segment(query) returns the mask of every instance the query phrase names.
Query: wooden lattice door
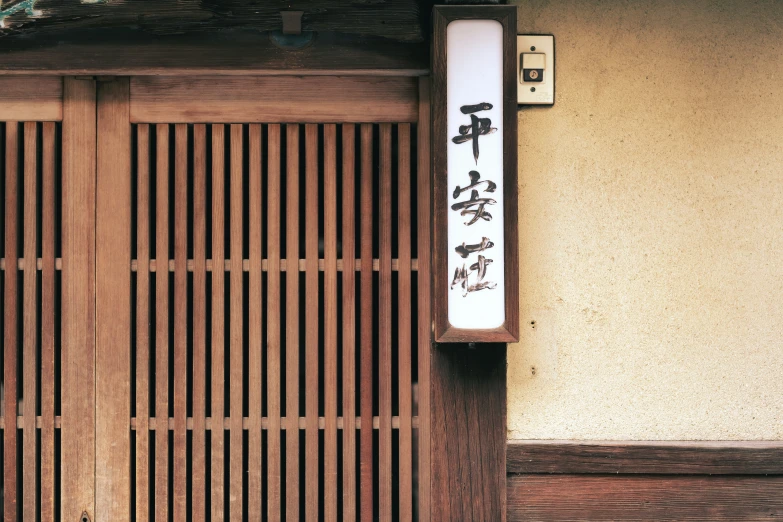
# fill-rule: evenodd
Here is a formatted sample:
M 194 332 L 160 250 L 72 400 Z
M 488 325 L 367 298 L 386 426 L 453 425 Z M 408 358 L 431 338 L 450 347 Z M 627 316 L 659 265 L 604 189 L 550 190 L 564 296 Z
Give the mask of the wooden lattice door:
M 4 521 L 79 520 L 94 509 L 95 347 L 94 337 L 95 259 L 95 83 L 90 79 L 47 77 L 6 77 L 0 79 L 0 145 L 2 240 L 0 244 L 0 284 L 3 296 L 0 328 L 3 341 L 1 430 L 3 441 L 0 457 L 3 473 L 0 501 Z
M 133 77 L 98 84 L 97 308 L 98 378 L 96 520 L 427 520 L 429 488 L 428 442 L 429 278 L 429 130 L 426 86 L 414 78 L 284 77 L 254 78 Z
M 429 520 L 430 507 L 430 446 L 429 109 L 427 80 L 391 77 L 139 78 L 17 78 L 0 79 L 3 226 L 0 254 L 3 317 L 2 412 L 3 520 L 119 521 L 124 520 Z

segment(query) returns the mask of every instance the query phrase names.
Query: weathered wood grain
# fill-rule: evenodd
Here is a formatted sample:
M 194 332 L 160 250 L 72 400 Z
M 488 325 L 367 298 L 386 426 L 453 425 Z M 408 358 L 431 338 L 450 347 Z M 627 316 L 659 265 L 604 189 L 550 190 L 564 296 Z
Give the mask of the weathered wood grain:
M 238 263 L 234 263 L 230 275 L 230 316 L 229 321 L 230 335 L 229 358 L 230 380 L 229 384 L 230 402 L 230 457 L 229 490 L 229 520 L 242 520 L 243 512 L 243 435 L 242 430 L 244 369 L 245 363 L 243 359 L 243 330 L 244 294 L 242 269 Z M 230 220 L 230 255 L 232 259 L 242 258 L 244 217 L 243 206 L 243 129 L 241 124 L 233 124 L 230 128 L 230 170 L 230 190 L 229 194 Z
M 174 127 L 174 206 L 173 210 L 174 226 L 174 255 L 175 271 L 174 275 L 173 330 L 173 360 L 174 373 L 173 377 L 174 403 L 173 460 L 173 507 L 171 518 L 174 522 L 185 522 L 187 518 L 187 492 L 190 487 L 187 474 L 187 465 L 188 461 L 186 419 L 188 415 L 187 409 L 188 373 L 188 339 L 189 335 L 187 315 L 188 309 L 187 272 L 185 268 L 188 255 L 188 130 L 187 125 L 179 124 Z
M 378 212 L 379 232 L 378 341 L 378 366 L 379 384 L 378 388 L 379 418 L 379 454 L 378 458 L 379 474 L 379 492 L 378 496 L 379 514 L 380 521 L 392 521 L 392 435 L 391 426 L 392 404 L 392 282 L 391 260 L 392 254 L 392 161 L 391 147 L 392 129 L 390 124 L 381 124 L 379 131 L 379 207 Z
M 420 41 L 424 39 L 419 16 L 419 3 L 414 0 L 381 0 L 365 2 L 346 0 L 297 0 L 293 1 L 273 0 L 137 0 L 130 2 L 111 2 L 107 3 L 69 2 L 61 0 L 33 0 L 31 10 L 23 9 L 12 14 L 8 7 L 0 11 L 0 19 L 5 24 L 4 35 L 19 35 L 34 36 L 98 28 L 103 29 L 136 28 L 151 34 L 160 35 L 199 31 L 213 32 L 239 28 L 261 31 L 278 31 L 282 29 L 281 11 L 302 10 L 302 31 L 335 32 L 363 35 L 373 35 L 401 41 Z
M 355 226 L 355 177 L 356 127 L 352 124 L 344 124 L 342 128 L 342 230 L 342 256 L 344 269 L 342 273 L 342 320 L 343 336 L 342 340 L 343 358 L 342 364 L 343 380 L 343 417 L 355 419 L 356 409 L 356 321 Z M 347 522 L 355 522 L 357 513 L 356 462 L 356 429 L 344 429 L 342 434 L 343 438 L 343 520 Z
M 320 324 L 319 311 L 319 275 L 318 271 L 319 249 L 319 176 L 318 125 L 308 124 L 305 128 L 305 208 L 303 212 L 305 217 L 305 249 L 306 261 L 305 284 L 306 299 L 303 305 L 305 309 L 305 412 L 306 420 L 305 443 L 305 520 L 314 520 L 318 518 L 320 492 L 319 491 L 319 441 L 318 424 L 319 404 L 319 330 Z
M 248 438 L 248 499 L 248 520 L 253 521 L 262 521 L 262 496 L 263 492 L 261 418 L 263 393 L 262 389 L 263 377 L 263 335 L 262 326 L 264 306 L 262 298 L 262 271 L 261 266 L 263 238 L 263 225 L 262 210 L 264 206 L 262 183 L 262 129 L 260 125 L 249 125 L 248 133 L 249 199 L 249 224 L 249 257 L 248 338 L 249 352 L 248 356 L 249 418 L 250 422 Z
M 23 502 L 22 517 L 26 520 L 35 519 L 37 514 L 36 489 L 37 464 L 36 459 L 36 419 L 37 389 L 36 385 L 37 369 L 37 358 L 36 354 L 38 338 L 37 315 L 37 271 L 27 269 L 23 275 L 22 310 L 22 363 L 24 408 L 22 412 L 23 416 L 22 449 L 22 480 Z M 24 202 L 23 253 L 26 265 L 30 266 L 36 263 L 37 247 L 37 128 L 36 122 L 25 122 L 23 126 L 24 138 L 23 198 Z
M 136 255 L 139 268 L 136 280 L 136 416 L 136 506 L 137 522 L 148 522 L 150 509 L 150 438 L 149 427 L 150 405 L 151 328 L 152 312 L 150 300 L 150 273 L 148 269 L 150 261 L 150 206 L 155 202 L 151 200 L 150 171 L 150 127 L 146 124 L 137 126 L 137 221 L 137 244 Z
M 713 521 L 770 520 L 783 517 L 783 476 L 731 476 L 593 475 L 524 475 L 510 475 L 508 483 L 508 520 L 512 522 L 534 520 L 557 521 L 633 521 L 708 520 Z
M 413 473 L 412 416 L 413 401 L 412 390 L 412 352 L 411 348 L 412 324 L 411 298 L 412 294 L 411 271 L 411 216 L 413 212 L 411 198 L 411 150 L 411 130 L 409 124 L 401 124 L 398 128 L 398 167 L 397 171 L 398 189 L 398 255 L 399 261 L 398 284 L 398 351 L 399 385 L 399 416 L 400 420 L 399 437 L 399 511 L 398 520 L 403 521 L 413 521 Z
M 267 300 L 266 304 L 267 322 L 267 398 L 268 424 L 267 447 L 267 491 L 268 521 L 277 522 L 281 519 L 281 392 L 281 345 L 282 341 L 280 317 L 281 313 L 281 282 L 280 271 L 281 243 L 281 200 L 280 196 L 281 176 L 281 129 L 279 125 L 269 125 L 267 129 L 268 141 L 267 202 L 267 250 L 270 267 L 267 273 Z
M 62 101 L 63 89 L 63 78 L 48 76 L 0 76 L 0 112 L 4 121 L 62 121 L 63 107 Z
M 95 363 L 96 385 L 96 460 L 101 463 L 96 468 L 96 518 L 120 521 L 129 520 L 131 503 L 130 465 L 131 365 L 131 169 L 131 126 L 129 122 L 129 84 L 127 78 L 98 84 L 98 164 L 96 211 L 96 352 Z
M 53 522 L 55 518 L 55 453 L 54 449 L 55 427 L 55 340 L 56 333 L 55 310 L 55 239 L 57 235 L 55 214 L 56 198 L 55 193 L 56 143 L 56 130 L 54 122 L 47 122 L 43 124 L 42 231 L 41 321 L 41 402 L 40 481 L 41 487 L 40 500 L 41 522 Z
M 200 124 L 193 127 L 193 255 L 194 259 L 193 280 L 193 325 L 192 329 L 193 347 L 193 378 L 192 382 L 193 398 L 192 472 L 192 520 L 206 520 L 206 499 L 209 492 L 209 486 L 206 481 L 206 382 L 206 327 L 207 315 L 206 278 L 206 213 L 207 209 L 206 190 L 207 145 L 205 125 Z
M 783 475 L 783 443 L 775 441 L 563 441 L 509 441 L 507 448 L 507 469 L 509 473 L 558 473 L 581 474 L 604 473 L 637 474 L 700 474 L 733 475 L 772 474 Z
M 337 151 L 337 134 L 335 125 L 325 125 L 324 130 L 324 163 L 323 167 L 324 185 L 324 258 L 325 263 L 324 278 L 324 341 L 324 421 L 325 419 L 323 468 L 324 498 L 324 511 L 323 518 L 325 522 L 336 522 L 338 518 L 338 453 L 337 438 L 338 356 L 337 341 L 338 337 L 337 298 L 337 179 L 336 169 Z
M 61 459 L 61 472 L 63 477 L 61 495 L 61 519 L 66 520 L 77 520 L 86 512 L 90 518 L 94 518 L 95 498 L 95 248 L 96 144 L 96 90 L 94 81 L 65 77 L 62 137 L 62 259 L 62 320 L 61 391 L 62 396 Z
M 361 139 L 360 210 L 361 214 L 360 233 L 360 252 L 363 266 L 368 266 L 373 255 L 373 179 L 376 175 L 373 171 L 373 125 L 363 124 L 360 129 Z M 373 326 L 373 273 L 368 270 L 362 270 L 360 277 L 360 383 L 372 383 L 374 345 Z M 374 503 L 373 478 L 374 459 L 373 454 L 373 435 L 371 430 L 361 430 L 359 458 L 360 462 L 360 521 L 365 522 L 373 520 Z M 372 421 L 373 405 L 373 386 L 363 384 L 360 391 L 360 413 L 362 424 L 366 426 Z
M 290 122 L 315 123 L 415 121 L 417 112 L 416 81 L 412 78 L 347 77 L 309 77 L 295 76 L 226 78 L 219 82 L 203 77 L 139 76 L 131 79 L 131 120 L 138 122 L 249 122 L 281 123 Z
M 250 31 L 203 32 L 185 35 L 151 37 L 142 31 L 106 30 L 82 30 L 64 35 L 45 37 L 6 39 L 0 47 L 0 71 L 10 74 L 29 75 L 164 75 L 186 76 L 212 74 L 227 76 L 244 75 L 277 75 L 281 74 L 318 75 L 420 76 L 429 73 L 429 46 L 423 43 L 402 43 L 379 37 L 358 37 L 339 33 L 319 34 L 309 46 L 294 52 L 274 46 L 266 34 Z
M 20 311 L 18 307 L 18 296 L 17 259 L 20 253 L 17 248 L 19 220 L 23 219 L 19 194 L 19 159 L 18 155 L 19 141 L 19 124 L 15 122 L 7 122 L 5 128 L 5 225 L 5 256 L 8 262 L 4 276 L 4 335 L 3 339 L 4 385 L 4 419 L 9 419 L 8 425 L 12 426 L 18 412 L 16 391 L 18 382 L 17 369 L 18 362 L 17 345 L 20 334 L 17 327 Z M 4 457 L 3 483 L 4 495 L 4 522 L 13 522 L 17 520 L 18 499 L 17 468 L 17 429 L 3 429 Z
M 225 288 L 225 276 L 221 272 L 212 276 L 212 299 L 211 342 L 212 348 L 211 417 L 225 418 L 225 310 L 224 306 Z M 225 148 L 224 144 L 225 130 L 224 125 L 211 125 L 212 161 L 212 258 L 215 263 L 222 263 L 225 258 Z M 211 521 L 220 522 L 225 519 L 224 447 L 225 432 L 220 429 L 212 429 L 211 434 Z
M 299 361 L 299 273 L 286 273 L 286 325 L 285 330 L 286 364 L 286 415 L 289 429 L 286 433 L 286 497 L 285 520 L 297 520 L 300 516 L 299 502 L 300 496 L 300 475 L 299 471 L 300 457 L 299 434 L 297 430 L 290 430 L 292 420 L 297 419 L 300 415 L 299 392 L 300 388 Z M 299 125 L 287 124 L 286 129 L 286 210 L 285 218 L 286 238 L 286 259 L 289 264 L 297 262 L 300 256 L 299 247 L 299 215 L 301 211 L 299 207 Z
M 495 521 L 506 521 L 505 489 L 506 485 L 505 452 L 506 440 L 506 344 L 485 344 L 478 348 L 455 344 L 441 344 L 432 349 L 431 388 L 432 392 L 431 417 L 432 498 L 432 520 Z
M 155 419 L 168 419 L 170 410 L 169 401 L 169 305 L 170 301 L 169 282 L 169 272 L 159 270 L 156 274 L 154 310 L 155 314 Z M 156 250 L 156 259 L 158 263 L 169 263 L 169 190 L 175 190 L 169 183 L 169 125 L 159 124 L 156 128 L 156 163 L 155 167 L 156 185 L 156 228 L 155 232 Z M 157 430 L 155 434 L 155 520 L 169 520 L 169 456 L 170 450 L 168 430 Z
M 418 277 L 418 314 L 417 321 L 418 329 L 416 338 L 418 345 L 418 412 L 420 425 L 417 433 L 418 449 L 418 481 L 419 521 L 429 522 L 431 518 L 431 472 L 432 468 L 431 441 L 431 373 L 432 327 L 431 302 L 432 297 L 431 278 L 431 199 L 432 195 L 431 164 L 431 127 L 430 78 L 421 78 L 419 82 L 419 114 L 417 128 L 417 211 Z

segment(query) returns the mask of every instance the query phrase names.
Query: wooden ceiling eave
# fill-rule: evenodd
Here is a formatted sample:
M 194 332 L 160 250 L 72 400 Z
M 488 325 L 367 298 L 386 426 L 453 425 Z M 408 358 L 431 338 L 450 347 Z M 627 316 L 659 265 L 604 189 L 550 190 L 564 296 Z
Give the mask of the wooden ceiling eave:
M 216 35 L 183 35 L 151 38 L 128 31 L 114 31 L 111 39 L 94 31 L 84 31 L 80 37 L 62 40 L 43 38 L 14 40 L 13 44 L 0 39 L 0 74 L 106 75 L 111 76 L 138 75 L 284 75 L 372 75 L 421 76 L 429 74 L 429 44 L 399 42 L 377 37 L 361 37 L 331 33 L 318 33 L 307 48 L 296 50 L 285 50 L 273 45 L 266 33 L 229 32 Z
M 252 74 L 257 75 L 296 74 L 373 74 L 419 76 L 429 74 L 429 15 L 432 3 L 420 0 L 311 0 L 305 1 L 229 0 L 105 0 L 100 3 L 56 0 L 13 0 L 0 5 L 0 74 L 130 75 L 135 74 Z M 303 10 L 302 29 L 315 35 L 310 45 L 300 50 L 281 49 L 270 41 L 269 34 L 282 28 L 280 10 Z

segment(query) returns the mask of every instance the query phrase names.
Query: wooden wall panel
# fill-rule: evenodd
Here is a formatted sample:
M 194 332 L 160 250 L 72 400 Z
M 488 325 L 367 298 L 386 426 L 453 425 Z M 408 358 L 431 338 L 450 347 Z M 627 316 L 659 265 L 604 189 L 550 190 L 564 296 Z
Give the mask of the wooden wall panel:
M 730 521 L 775 519 L 783 516 L 783 476 L 736 476 L 598 475 L 524 475 L 509 476 L 508 493 L 509 521 L 541 520 L 546 521 L 585 520 L 623 521 L 670 520 L 723 520 Z

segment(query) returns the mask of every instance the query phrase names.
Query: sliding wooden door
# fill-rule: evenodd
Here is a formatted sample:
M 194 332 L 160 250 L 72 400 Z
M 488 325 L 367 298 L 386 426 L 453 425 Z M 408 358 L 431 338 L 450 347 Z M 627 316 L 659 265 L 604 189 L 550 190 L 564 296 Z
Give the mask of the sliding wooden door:
M 429 520 L 429 358 L 430 354 L 429 205 L 429 113 L 426 83 L 413 78 L 315 77 L 218 78 L 135 77 L 98 83 L 96 249 L 96 520 Z
M 93 512 L 95 483 L 94 423 L 95 407 L 94 375 L 95 217 L 95 86 L 94 81 L 59 77 L 0 77 L 0 162 L 3 222 L 0 245 L 0 284 L 3 296 L 0 327 L 3 344 L 0 420 L 3 444 L 0 453 L 3 477 L 0 499 L 4 521 L 79 520 Z

